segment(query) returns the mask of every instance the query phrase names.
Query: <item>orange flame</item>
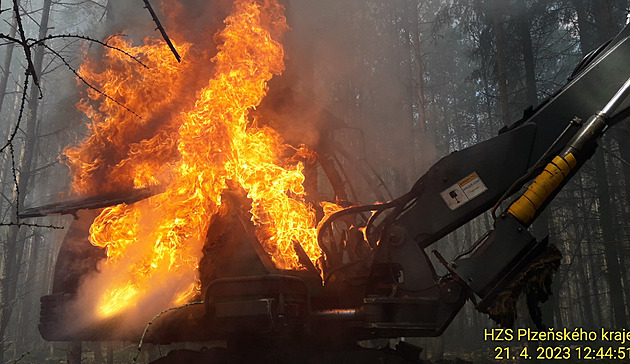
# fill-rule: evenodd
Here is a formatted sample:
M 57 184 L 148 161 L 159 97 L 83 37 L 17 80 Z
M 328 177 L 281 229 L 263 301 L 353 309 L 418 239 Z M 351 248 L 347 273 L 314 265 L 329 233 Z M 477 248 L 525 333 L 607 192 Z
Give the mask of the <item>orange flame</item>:
M 238 183 L 253 201 L 251 212 L 259 239 L 278 267 L 284 269 L 301 269 L 292 242 L 299 242 L 312 261 L 316 262 L 321 253 L 316 240 L 315 211 L 303 201 L 303 165 L 293 163 L 282 157 L 287 147 L 275 130 L 260 126 L 248 116 L 266 94 L 268 81 L 284 70 L 282 46 L 272 38 L 286 29 L 282 6 L 270 1 L 236 0 L 233 12 L 225 21 L 226 26 L 217 36 L 222 42 L 210 65 L 204 58 L 208 54 L 192 55 L 190 44 L 177 44 L 184 60 L 180 66 L 175 62 L 167 47 L 159 42 L 148 40 L 140 47 L 115 39 L 115 46 L 143 59 L 150 69 L 141 69 L 125 56 L 115 51 L 107 51 L 104 71 L 98 71 L 98 65 L 89 62 L 81 68 L 81 75 L 106 93 L 141 115 L 140 119 L 101 94 L 91 92 L 78 106 L 92 121 L 90 136 L 77 147 L 66 150 L 68 161 L 75 178 L 73 186 L 76 191 L 86 194 L 159 184 L 166 186 L 165 192 L 132 205 L 119 205 L 104 209 L 90 228 L 90 243 L 107 249 L 107 259 L 101 267 L 99 279 L 104 282 L 98 306 L 99 317 L 111 316 L 152 297 L 154 288 L 168 291 L 170 304 L 185 302 L 198 287 L 196 271 L 210 217 L 221 203 L 220 196 L 230 180 Z M 213 68 L 213 74 L 200 92 L 195 94 L 186 88 L 197 76 L 195 69 L 202 66 Z M 153 134 L 147 132 L 157 128 L 161 131 Z

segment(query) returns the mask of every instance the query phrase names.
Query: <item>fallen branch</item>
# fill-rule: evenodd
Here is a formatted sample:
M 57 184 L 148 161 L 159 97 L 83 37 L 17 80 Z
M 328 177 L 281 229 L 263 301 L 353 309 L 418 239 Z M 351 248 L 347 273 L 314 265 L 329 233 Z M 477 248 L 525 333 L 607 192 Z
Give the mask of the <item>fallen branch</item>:
M 16 223 L 0 223 L 0 227 L 4 226 L 31 227 L 46 228 L 58 230 L 64 229 L 64 227 L 62 226 L 51 225 L 47 225 L 28 223 L 23 223 L 20 222 Z
M 124 191 L 115 191 L 94 196 L 59 202 L 44 205 L 25 209 L 20 213 L 19 218 L 24 218 L 41 217 L 60 214 L 70 214 L 75 215 L 80 210 L 84 210 L 98 209 L 121 204 L 131 204 L 148 198 L 163 192 L 164 188 L 160 186 L 153 186 L 140 189 L 136 189 Z

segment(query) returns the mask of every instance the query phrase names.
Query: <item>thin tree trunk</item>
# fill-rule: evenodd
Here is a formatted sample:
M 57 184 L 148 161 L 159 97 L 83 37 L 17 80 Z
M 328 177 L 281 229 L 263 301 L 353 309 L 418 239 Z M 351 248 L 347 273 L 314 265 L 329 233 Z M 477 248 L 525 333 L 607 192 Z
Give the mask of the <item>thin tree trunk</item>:
M 592 26 L 588 23 L 588 19 L 586 5 L 584 0 L 572 0 L 572 2 L 576 11 L 578 27 L 579 29 L 581 50 L 584 56 L 598 45 L 594 39 Z
M 509 107 L 508 96 L 506 62 L 506 45 L 502 18 L 503 12 L 503 0 L 493 0 L 492 5 L 491 14 L 494 31 L 495 44 L 496 48 L 496 68 L 499 93 L 499 98 L 501 110 L 501 118 L 504 124 L 508 125 L 509 121 L 508 111 Z
M 70 364 L 81 364 L 82 360 L 82 344 L 79 340 L 79 342 L 68 342 L 67 351 L 67 363 Z
M 6 51 L 4 60 L 3 67 L 4 72 L 0 81 L 0 111 L 4 103 L 4 99 L 6 95 L 8 81 L 10 73 L 10 69 L 12 61 L 13 53 L 15 46 L 15 42 L 10 42 L 5 46 Z M 17 26 L 17 21 L 15 17 L 12 18 L 11 28 L 9 32 L 9 37 L 15 38 Z M 9 123 L 6 123 L 8 127 Z M 19 6 L 19 0 L 18 1 Z
M 535 73 L 535 63 L 533 51 L 532 42 L 530 31 L 531 21 L 529 16 L 529 12 L 524 1 L 517 1 L 518 10 L 517 28 L 523 54 L 523 60 L 525 72 L 526 97 L 527 103 L 533 106 L 536 106 L 538 102 L 537 93 L 537 89 Z
M 18 328 L 19 329 L 18 338 L 16 345 L 23 352 L 30 351 L 30 348 L 24 348 L 36 341 L 30 335 L 35 325 L 31 320 L 32 314 L 36 305 L 32 305 L 34 296 L 39 297 L 40 292 L 38 275 L 39 259 L 40 241 L 34 237 L 30 243 L 29 252 L 25 260 L 28 263 L 26 276 L 24 281 L 24 285 L 28 291 L 24 293 L 24 296 Z
M 594 278 L 593 270 L 600 264 L 594 261 L 593 244 L 589 242 L 592 241 L 592 236 L 589 236 L 588 232 L 592 231 L 592 229 L 585 229 L 584 237 L 587 242 L 580 250 L 583 258 L 584 271 L 586 276 L 586 290 L 580 294 L 587 297 L 584 301 L 584 310 L 588 310 L 587 317 L 592 317 L 592 328 L 602 324 L 602 310 L 596 309 L 597 305 L 592 304 L 598 300 L 594 297 L 599 291 L 599 286 L 600 286 Z M 583 181 L 583 176 L 577 179 L 578 187 L 578 197 L 584 207 L 587 200 L 585 193 L 585 189 Z M 583 208 L 583 215 L 582 225 L 585 226 L 589 225 L 588 220 L 588 212 L 586 208 Z M 572 297 L 572 300 L 579 298 L 577 297 Z
M 624 183 L 625 203 L 620 203 L 619 206 L 620 212 L 623 219 L 623 223 L 628 227 L 626 230 L 626 234 L 630 233 L 630 127 L 626 124 L 618 125 L 614 128 L 618 143 L 620 156 L 623 161 L 622 164 L 622 172 Z M 626 284 L 625 291 L 626 299 L 630 299 L 630 284 Z M 627 270 L 623 281 L 628 282 Z
M 96 341 L 98 342 L 93 342 L 89 343 L 89 349 L 93 352 L 95 364 L 102 364 L 104 363 L 104 359 L 102 353 L 102 347 L 101 342 Z
M 111 342 L 107 342 L 107 364 L 112 364 L 114 363 L 113 346 L 113 342 L 109 341 Z
M 5 254 L 4 271 L 0 280 L 1 307 L 0 318 L 0 338 L 4 338 L 15 304 L 17 289 L 17 282 L 20 271 L 24 231 L 17 226 L 10 226 L 5 244 Z M 35 157 L 33 151 L 35 143 L 35 135 L 39 102 L 39 91 L 36 87 L 32 87 L 29 97 L 29 114 L 26 122 L 25 141 L 21 151 L 18 165 L 15 174 L 17 186 L 13 194 L 13 201 L 20 209 L 23 205 L 25 196 L 29 188 L 30 170 Z M 45 0 L 43 6 L 39 32 L 39 39 L 43 38 L 47 35 L 51 0 Z M 44 46 L 38 46 L 33 53 L 33 62 L 35 71 L 41 82 L 41 76 L 44 53 Z M 5 346 L 0 344 L 0 362 L 3 362 Z
M 610 191 L 608 182 L 605 159 L 602 150 L 599 150 L 594 157 L 598 195 L 600 219 L 600 225 L 602 230 L 604 251 L 604 255 L 606 263 L 606 271 L 609 287 L 615 327 L 626 327 L 627 322 L 626 309 L 624 300 L 623 283 L 621 279 L 621 264 L 619 261 L 618 253 L 619 249 L 616 240 L 613 223 L 613 211 L 610 199 Z
M 411 49 L 413 62 L 410 63 L 410 68 L 412 73 L 411 78 L 414 82 L 413 93 L 416 99 L 417 105 L 417 119 L 412 117 L 412 122 L 416 123 L 412 127 L 412 140 L 414 147 L 413 151 L 414 153 L 415 172 L 424 173 L 431 166 L 436 157 L 436 153 L 435 146 L 430 145 L 428 136 L 427 123 L 427 116 L 425 94 L 425 84 L 423 58 L 421 42 L 420 21 L 418 12 L 419 0 L 409 1 L 409 25 L 408 25 L 411 41 Z M 421 156 L 419 162 L 415 156 L 415 155 Z M 415 146 L 419 146 L 420 150 Z
M 583 310 L 583 317 L 582 326 L 586 329 L 594 329 L 596 328 L 591 302 L 592 300 L 590 295 L 597 290 L 588 283 L 591 277 L 588 260 L 585 258 L 586 252 L 581 252 L 577 264 L 584 268 L 576 270 L 578 274 L 577 280 L 580 285 L 580 289 L 584 298 L 580 300 L 582 302 Z M 583 247 L 584 244 L 579 244 Z

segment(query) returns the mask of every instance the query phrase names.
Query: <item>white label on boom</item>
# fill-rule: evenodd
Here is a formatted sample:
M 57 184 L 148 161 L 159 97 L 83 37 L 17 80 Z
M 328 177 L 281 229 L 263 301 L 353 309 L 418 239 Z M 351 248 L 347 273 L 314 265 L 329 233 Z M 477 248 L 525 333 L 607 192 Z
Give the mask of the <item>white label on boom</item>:
M 469 175 L 440 193 L 441 196 L 451 210 L 454 210 L 486 191 L 488 189 L 475 171 Z

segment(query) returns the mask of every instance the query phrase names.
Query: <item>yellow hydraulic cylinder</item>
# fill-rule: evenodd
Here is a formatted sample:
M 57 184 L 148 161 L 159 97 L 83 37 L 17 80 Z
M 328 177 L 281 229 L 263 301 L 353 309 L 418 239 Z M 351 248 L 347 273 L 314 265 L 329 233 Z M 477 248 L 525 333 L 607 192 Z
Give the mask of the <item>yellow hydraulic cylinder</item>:
M 522 224 L 527 224 L 533 220 L 538 210 L 560 185 L 565 178 L 569 175 L 571 171 L 577 164 L 576 158 L 570 153 L 564 157 L 556 156 L 534 180 L 525 193 L 519 198 L 509 207 L 508 212 L 519 220 Z

